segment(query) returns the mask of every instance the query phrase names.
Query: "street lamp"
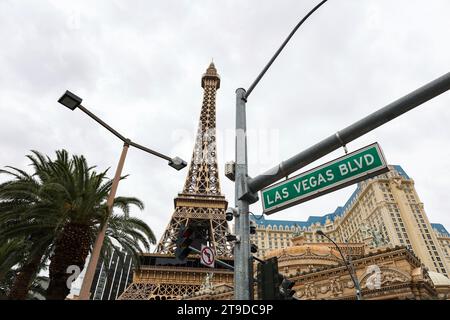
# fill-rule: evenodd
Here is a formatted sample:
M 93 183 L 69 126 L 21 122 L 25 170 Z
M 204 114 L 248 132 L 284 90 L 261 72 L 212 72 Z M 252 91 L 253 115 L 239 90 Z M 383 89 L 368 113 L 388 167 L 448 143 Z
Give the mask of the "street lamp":
M 338 250 L 342 258 L 347 269 L 354 284 L 356 290 L 356 294 L 357 300 L 362 300 L 361 290 L 360 285 L 355 274 L 352 272 L 349 266 L 349 263 L 343 254 L 339 246 L 328 236 L 323 232 L 323 231 L 320 230 L 316 231 L 316 234 L 322 236 L 326 238 L 333 243 Z
M 58 101 L 60 103 L 73 111 L 77 108 L 81 110 L 117 137 L 124 142 L 122 151 L 112 184 L 110 193 L 107 200 L 108 216 L 101 230 L 97 236 L 83 281 L 79 296 L 79 300 L 88 300 L 90 296 L 90 291 L 93 279 L 95 273 L 106 232 L 108 219 L 111 212 L 113 203 L 122 171 L 128 149 L 130 145 L 168 161 L 168 165 L 177 170 L 183 169 L 187 164 L 185 161 L 178 157 L 172 158 L 136 143 L 125 137 L 81 105 L 82 99 L 76 95 L 67 90 Z
M 81 105 L 82 99 L 74 94 L 67 90 L 63 96 L 62 95 L 58 101 L 60 103 L 68 108 L 73 111 L 75 109 L 79 106 Z
M 235 202 L 239 213 L 236 217 L 234 227 L 236 234 L 240 236 L 240 242 L 235 245 L 234 250 L 235 265 L 234 282 L 234 298 L 237 300 L 249 300 L 253 299 L 253 290 L 252 263 L 249 233 L 250 229 L 249 222 L 249 204 L 257 201 L 258 197 L 249 187 L 248 165 L 247 158 L 247 145 L 246 104 L 249 96 L 301 25 L 328 0 L 323 0 L 305 15 L 297 24 L 261 72 L 247 90 L 239 87 L 236 91 L 236 124 L 235 163 L 234 172 L 229 175 L 235 183 Z

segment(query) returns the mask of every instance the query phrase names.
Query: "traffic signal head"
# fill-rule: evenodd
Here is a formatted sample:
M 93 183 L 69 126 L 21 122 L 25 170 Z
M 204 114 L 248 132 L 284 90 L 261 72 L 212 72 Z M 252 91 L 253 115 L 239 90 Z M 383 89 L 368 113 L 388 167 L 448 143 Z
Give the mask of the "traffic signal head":
M 250 223 L 250 234 L 256 234 L 256 226 L 254 222 L 252 220 Z
M 281 298 L 280 293 L 280 286 L 282 282 L 283 278 L 278 272 L 278 262 L 276 257 L 267 260 L 262 264 L 258 264 L 258 272 L 257 276 L 258 282 L 258 295 L 259 299 L 264 300 L 278 300 Z
M 294 298 L 291 297 L 295 294 L 295 291 L 291 289 L 294 286 L 295 282 L 287 279 L 288 278 L 283 278 L 280 288 L 280 294 L 282 298 L 286 300 L 290 300 Z
M 184 261 L 191 251 L 190 246 L 194 239 L 194 230 L 191 228 L 185 226 L 181 226 L 183 227 L 180 227 L 179 234 L 177 239 L 175 255 L 178 260 L 183 261 Z

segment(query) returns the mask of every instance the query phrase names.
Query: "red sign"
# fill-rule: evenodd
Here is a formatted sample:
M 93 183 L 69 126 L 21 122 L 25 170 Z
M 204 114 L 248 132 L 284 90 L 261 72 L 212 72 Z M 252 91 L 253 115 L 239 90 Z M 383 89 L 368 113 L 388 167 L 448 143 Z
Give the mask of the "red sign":
M 200 261 L 203 265 L 214 268 L 215 256 L 214 250 L 211 248 L 202 244 L 201 249 Z

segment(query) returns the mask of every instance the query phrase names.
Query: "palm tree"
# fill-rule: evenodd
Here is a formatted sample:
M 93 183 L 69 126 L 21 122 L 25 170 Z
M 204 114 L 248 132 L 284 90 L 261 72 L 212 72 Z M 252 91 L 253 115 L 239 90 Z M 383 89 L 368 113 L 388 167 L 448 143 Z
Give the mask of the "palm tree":
M 70 291 L 66 283 L 69 276 L 66 269 L 72 265 L 77 265 L 81 270 L 95 240 L 96 235 L 105 222 L 108 213 L 106 202 L 112 183 L 106 176 L 106 171 L 98 173 L 88 166 L 84 156 L 74 156 L 70 159 L 66 150 L 56 151 L 57 159 L 53 161 L 35 151 L 29 157 L 35 170 L 34 174 L 30 175 L 19 169 L 10 167 L 13 171 L 2 170 L 2 172 L 15 176 L 15 180 L 0 184 L 0 240 L 7 238 L 26 238 L 30 243 L 27 258 L 19 272 L 15 282 L 21 290 L 20 294 L 11 298 L 24 298 L 33 278 L 45 262 L 49 260 L 50 283 L 47 292 L 47 299 L 64 299 Z M 113 204 L 113 209 L 120 209 L 123 214 L 117 214 L 114 210 L 109 221 L 102 254 L 107 257 L 114 248 L 121 247 L 136 257 L 142 250 L 141 245 L 148 251 L 150 243 L 155 244 L 155 237 L 149 226 L 140 219 L 129 217 L 130 206 L 134 205 L 142 210 L 144 206 L 140 200 L 130 197 L 117 197 Z M 32 268 L 23 268 L 31 262 Z
M 0 299 L 6 299 L 9 295 L 12 285 L 15 274 L 14 266 L 18 264 L 23 259 L 22 255 L 22 251 L 24 246 L 24 242 L 20 239 L 15 239 L 8 241 L 0 243 Z
M 14 274 L 14 281 L 9 293 L 9 299 L 25 299 L 28 294 L 28 290 L 33 280 L 42 267 L 52 249 L 52 241 L 55 235 L 55 230 L 50 223 L 55 209 L 52 199 L 45 191 L 44 185 L 48 179 L 47 164 L 48 160 L 36 152 L 37 158 L 29 155 L 35 170 L 34 174 L 30 175 L 24 171 L 13 167 L 7 167 L 11 170 L 0 170 L 0 173 L 5 173 L 14 177 L 14 179 L 0 184 L 0 239 L 1 243 L 20 241 L 22 245 L 16 252 L 20 252 L 20 261 L 17 261 L 18 268 Z M 41 217 L 37 217 L 36 213 L 41 213 Z

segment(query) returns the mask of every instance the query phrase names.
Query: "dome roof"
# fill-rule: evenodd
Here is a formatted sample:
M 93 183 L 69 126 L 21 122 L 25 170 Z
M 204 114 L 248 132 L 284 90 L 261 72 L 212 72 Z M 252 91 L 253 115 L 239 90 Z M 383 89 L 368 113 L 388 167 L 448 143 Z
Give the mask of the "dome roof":
M 440 273 L 429 271 L 428 273 L 435 287 L 436 286 L 450 286 L 450 279 L 448 278 L 444 275 Z

